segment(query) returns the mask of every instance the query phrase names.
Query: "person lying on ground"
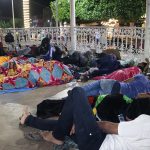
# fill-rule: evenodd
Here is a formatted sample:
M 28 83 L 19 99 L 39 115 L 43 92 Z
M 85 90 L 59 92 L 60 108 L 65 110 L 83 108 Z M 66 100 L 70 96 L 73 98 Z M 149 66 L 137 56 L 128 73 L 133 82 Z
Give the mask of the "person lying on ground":
M 90 104 L 93 110 L 94 116 L 95 114 L 97 118 L 101 118 L 101 120 L 105 120 L 118 123 L 120 120 L 119 115 L 121 114 L 125 121 L 126 119 L 126 114 L 129 107 L 132 108 L 133 112 L 135 112 L 135 110 L 142 113 L 143 114 L 150 114 L 150 94 L 142 93 L 138 95 L 139 96 L 135 99 L 132 99 L 126 96 L 121 94 L 107 95 L 100 95 L 97 97 L 91 97 L 93 96 L 88 97 L 88 101 Z M 45 100 L 41 102 L 41 103 L 37 105 L 37 110 L 36 115 L 38 118 L 45 119 L 55 117 L 59 117 L 60 113 L 61 114 L 63 106 L 67 98 L 64 98 L 60 100 Z M 27 124 L 30 126 L 32 126 L 32 121 L 31 124 Z M 33 116 L 30 118 L 34 118 Z
M 137 113 L 139 112 L 143 114 L 149 114 L 150 116 L 150 95 L 145 93 L 143 93 L 139 95 L 138 96 L 136 99 L 132 99 L 128 97 L 125 95 L 120 94 L 108 95 L 100 95 L 97 99 L 93 108 L 94 115 L 95 113 L 97 117 L 101 118 L 101 120 L 105 120 L 118 123 L 120 120 L 120 115 L 122 116 L 125 121 L 126 119 L 126 114 L 128 114 L 129 109 L 131 110 L 132 108 L 132 113 Z
M 85 77 L 87 77 L 89 79 L 94 78 L 92 77 L 100 76 L 102 75 L 111 73 L 116 70 L 123 68 L 123 65 L 122 67 L 119 61 L 118 61 L 115 55 L 111 54 L 109 54 L 101 53 L 100 55 L 99 53 L 99 58 L 95 60 L 96 65 L 92 67 L 87 71 L 83 73 L 81 73 L 81 77 L 80 77 L 81 79 Z
M 146 57 L 145 62 L 140 62 L 142 63 L 137 64 L 137 67 L 132 65 L 125 66 L 121 64 L 122 67 L 121 67 L 117 69 L 114 69 L 117 71 L 112 71 L 112 73 L 107 73 L 99 75 L 98 76 L 99 72 L 98 71 L 99 71 L 98 67 L 94 67 L 90 68 L 87 72 L 83 73 L 81 73 L 80 80 L 84 82 L 87 81 L 92 78 L 95 80 L 102 79 L 112 79 L 120 81 L 123 81 L 123 79 L 125 80 L 129 78 L 133 78 L 131 77 L 141 72 L 145 75 L 147 75 L 149 66 L 150 62 L 149 64 L 149 59 L 147 58 Z M 107 62 L 109 63 L 105 62 L 104 65 L 106 64 L 109 64 L 110 62 L 110 66 L 114 64 L 110 61 Z M 105 67 L 101 67 L 101 69 L 105 71 L 106 70 Z M 106 65 L 107 70 L 109 68 L 107 68 L 108 66 Z M 98 74 L 96 73 L 97 72 L 98 72 Z M 94 77 L 93 75 L 94 73 Z
M 107 79 L 111 79 L 119 81 L 123 81 L 133 77 L 137 74 L 138 74 L 142 73 L 141 69 L 135 66 L 133 67 L 132 67 L 121 69 L 118 70 L 113 72 L 113 73 L 101 76 L 98 76 L 93 78 L 94 80 Z
M 97 122 L 90 106 L 87 101 L 87 97 L 85 91 L 80 87 L 76 87 L 71 91 L 69 92 L 68 97 L 66 101 L 61 114 L 58 120 L 54 126 L 52 120 L 44 120 L 32 118 L 32 120 L 29 112 L 25 112 L 21 119 L 20 124 L 28 124 L 32 122 L 35 125 L 33 122 L 36 122 L 37 126 L 43 130 L 47 130 L 49 131 L 42 132 L 41 135 L 46 141 L 51 142 L 55 144 L 62 145 L 64 141 L 65 136 L 72 134 L 74 134 L 76 141 L 80 150 L 150 150 L 150 135 L 149 137 L 150 130 L 150 116 L 145 114 L 138 114 L 134 115 L 134 118 L 130 118 L 127 116 L 128 120 L 132 120 L 133 121 L 116 123 L 105 121 L 101 121 Z
M 85 91 L 88 97 L 89 96 L 94 96 L 106 94 L 120 94 L 118 93 L 128 96 L 130 98 L 135 98 L 141 93 L 149 93 L 150 91 L 150 82 L 148 78 L 142 74 L 138 74 L 134 76 L 134 77 L 127 80 L 123 82 L 115 81 L 117 80 L 107 79 L 102 79 L 98 81 L 96 81 L 89 83 L 82 87 Z

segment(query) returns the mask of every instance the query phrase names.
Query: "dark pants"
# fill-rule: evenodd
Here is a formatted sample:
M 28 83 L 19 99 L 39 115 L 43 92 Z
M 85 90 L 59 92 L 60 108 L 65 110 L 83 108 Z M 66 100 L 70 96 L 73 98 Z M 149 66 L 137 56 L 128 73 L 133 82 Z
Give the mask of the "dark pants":
M 88 102 L 87 97 L 83 89 L 79 87 L 74 88 L 70 93 L 69 91 L 68 97 L 64 105 L 61 115 L 58 120 L 57 123 L 55 121 L 49 120 L 44 121 L 40 119 L 36 119 L 29 116 L 26 122 L 26 124 L 32 126 L 33 123 L 34 127 L 38 127 L 39 129 L 47 130 L 53 130 L 53 135 L 56 139 L 60 140 L 64 140 L 64 137 L 69 134 L 73 124 L 75 124 L 75 130 L 76 142 L 78 145 L 80 150 L 99 150 L 100 147 L 105 138 L 106 134 L 102 132 L 98 126 L 98 125 L 93 114 L 91 107 Z M 39 124 L 38 125 L 34 125 L 36 124 L 31 121 L 37 121 L 35 122 Z M 48 128 L 46 129 L 46 125 Z M 49 126 L 48 124 L 49 121 Z

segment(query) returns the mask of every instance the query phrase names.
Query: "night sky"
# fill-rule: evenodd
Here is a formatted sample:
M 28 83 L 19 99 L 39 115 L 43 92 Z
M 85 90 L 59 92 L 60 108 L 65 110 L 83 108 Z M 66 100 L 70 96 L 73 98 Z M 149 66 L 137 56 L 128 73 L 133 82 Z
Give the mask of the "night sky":
M 37 16 L 42 17 L 43 8 L 47 6 L 48 8 L 50 1 L 51 0 L 30 0 L 30 4 L 31 16 Z M 12 8 L 11 4 L 11 0 L 0 0 L 0 15 L 1 19 L 3 17 L 11 17 L 12 15 L 12 11 L 11 6 Z M 15 13 L 15 17 L 20 18 L 22 18 L 22 13 L 23 15 L 22 8 L 23 10 L 22 4 L 22 0 L 14 0 L 14 7 Z

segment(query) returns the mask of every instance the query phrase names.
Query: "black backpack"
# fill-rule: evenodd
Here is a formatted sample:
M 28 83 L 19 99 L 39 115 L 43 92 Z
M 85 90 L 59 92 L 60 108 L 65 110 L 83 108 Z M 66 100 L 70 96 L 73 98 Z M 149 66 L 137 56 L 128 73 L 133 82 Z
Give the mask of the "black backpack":
M 7 33 L 7 35 L 5 37 L 5 42 L 11 43 L 14 42 L 14 37 L 11 33 Z
M 62 110 L 65 100 L 65 98 L 64 98 L 60 100 L 52 100 L 48 99 L 44 100 L 40 103 L 37 105 L 37 117 L 44 119 L 56 116 L 59 116 Z

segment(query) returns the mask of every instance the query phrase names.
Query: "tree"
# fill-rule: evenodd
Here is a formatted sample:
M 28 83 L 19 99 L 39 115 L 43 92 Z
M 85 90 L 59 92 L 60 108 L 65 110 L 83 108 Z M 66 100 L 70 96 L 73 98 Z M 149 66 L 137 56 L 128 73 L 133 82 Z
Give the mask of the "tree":
M 58 21 L 69 21 L 70 17 L 70 5 L 69 1 L 65 0 L 58 0 L 58 9 L 57 7 L 58 13 Z M 56 21 L 56 1 L 52 2 L 50 2 L 50 7 L 52 11 L 53 15 L 53 16 L 55 19 Z
M 130 22 L 134 22 L 139 19 L 140 19 L 141 16 L 145 14 L 146 10 L 146 0 L 125 0 L 127 1 L 121 0 L 76 0 L 76 17 L 78 18 L 77 20 L 81 22 L 88 21 L 102 21 L 107 20 L 111 18 L 113 18 L 117 19 L 121 22 L 126 23 Z M 58 0 L 58 20 L 61 21 L 69 21 L 70 15 L 70 9 L 69 0 Z M 51 4 L 50 5 L 55 19 L 56 17 L 56 2 L 51 2 Z
M 0 20 L 0 28 L 12 28 L 13 26 L 12 19 L 8 20 Z M 18 28 L 22 28 L 23 26 L 23 20 L 18 18 L 15 18 L 15 27 Z
M 128 23 L 129 22 L 134 22 L 139 19 L 145 14 L 146 10 L 146 0 L 126 0 L 128 1 L 120 0 L 114 0 L 114 6 L 115 6 L 113 10 L 113 17 L 119 20 L 119 21 L 124 23 L 124 22 Z
M 18 28 L 23 28 L 23 19 L 17 18 L 15 18 L 15 27 Z M 12 20 L 11 21 L 12 23 Z
M 8 28 L 12 27 L 10 22 L 8 21 L 0 20 L 0 28 Z

